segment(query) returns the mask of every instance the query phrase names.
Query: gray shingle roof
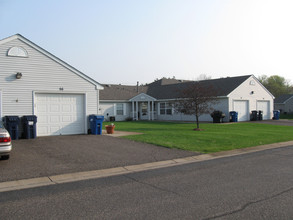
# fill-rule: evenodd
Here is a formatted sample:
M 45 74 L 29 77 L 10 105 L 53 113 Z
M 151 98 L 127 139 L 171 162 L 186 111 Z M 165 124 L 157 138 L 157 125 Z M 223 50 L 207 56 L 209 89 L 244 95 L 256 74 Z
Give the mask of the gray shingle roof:
M 128 100 L 137 95 L 141 93 L 144 93 L 153 97 L 157 99 L 169 99 L 180 98 L 180 91 L 188 86 L 195 81 L 187 81 L 172 79 L 168 79 L 164 78 L 143 86 L 136 86 L 114 85 L 103 85 L 105 89 L 100 91 L 100 100 Z M 207 80 L 199 81 L 200 84 L 204 86 L 211 87 L 217 92 L 216 96 L 226 96 L 239 86 L 242 83 L 252 75 L 246 75 L 244 76 L 223 78 Z
M 285 94 L 283 95 L 282 95 L 276 98 L 274 101 L 275 104 L 283 104 L 284 103 L 293 96 L 293 94 Z

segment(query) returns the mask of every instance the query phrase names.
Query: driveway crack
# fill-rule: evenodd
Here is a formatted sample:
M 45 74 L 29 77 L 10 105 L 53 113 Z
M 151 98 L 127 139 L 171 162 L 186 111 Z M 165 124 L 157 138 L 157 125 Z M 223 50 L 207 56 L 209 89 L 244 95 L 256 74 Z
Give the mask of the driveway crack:
M 273 199 L 279 196 L 289 192 L 293 190 L 293 187 L 289 187 L 291 188 L 282 191 L 276 194 L 274 194 L 268 197 L 265 197 L 265 198 L 253 201 L 251 201 L 232 211 L 224 213 L 210 217 L 202 219 L 203 220 L 210 220 L 219 218 L 234 214 L 240 212 L 244 210 L 248 207 L 254 204 L 260 203 L 268 200 Z
M 156 186 L 155 185 L 140 181 L 139 180 L 134 178 L 127 175 L 125 175 L 123 176 L 131 180 L 140 184 L 142 184 L 148 186 L 157 190 L 159 190 L 165 192 L 171 193 L 178 196 L 182 196 L 183 195 L 179 194 L 176 192 L 169 190 Z
M 59 183 L 54 182 L 50 177 L 49 175 L 48 178 L 52 183 L 57 184 Z

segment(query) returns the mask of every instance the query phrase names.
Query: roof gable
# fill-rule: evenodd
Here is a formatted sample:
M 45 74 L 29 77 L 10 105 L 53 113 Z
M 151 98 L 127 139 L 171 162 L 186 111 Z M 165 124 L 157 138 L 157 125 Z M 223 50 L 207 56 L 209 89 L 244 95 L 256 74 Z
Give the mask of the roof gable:
M 83 73 L 73 67 L 57 57 L 47 51 L 34 43 L 26 38 L 19 34 L 17 34 L 12 36 L 11 36 L 4 39 L 0 40 L 0 45 L 17 39 L 30 46 L 39 52 L 53 60 L 64 67 L 68 69 L 72 72 L 79 76 L 85 80 L 95 85 L 96 87 L 96 89 L 103 89 L 103 86 L 97 82 L 93 79 L 89 77 Z
M 276 98 L 274 103 L 277 104 L 284 104 L 292 98 L 293 98 L 293 94 L 286 94 L 282 95 L 277 98 Z
M 140 94 L 130 99 L 129 101 L 156 101 L 156 99 L 144 93 L 140 93 Z

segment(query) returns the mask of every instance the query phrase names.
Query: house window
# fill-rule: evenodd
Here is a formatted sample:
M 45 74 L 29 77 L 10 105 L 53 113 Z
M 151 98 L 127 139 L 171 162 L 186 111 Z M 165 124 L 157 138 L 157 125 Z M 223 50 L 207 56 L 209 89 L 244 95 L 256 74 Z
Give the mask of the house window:
M 24 48 L 18 47 L 13 47 L 9 49 L 7 53 L 7 56 L 22 57 L 28 57 L 28 53 L 27 52 Z
M 116 106 L 116 115 L 124 115 L 123 108 L 123 103 L 117 103 Z
M 160 114 L 163 115 L 172 115 L 172 104 L 171 104 L 167 102 L 164 102 L 160 103 Z

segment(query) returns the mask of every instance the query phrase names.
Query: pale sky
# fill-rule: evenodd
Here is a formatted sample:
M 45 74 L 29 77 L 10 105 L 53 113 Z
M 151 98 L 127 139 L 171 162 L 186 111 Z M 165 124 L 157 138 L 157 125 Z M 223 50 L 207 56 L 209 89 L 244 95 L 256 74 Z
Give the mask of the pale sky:
M 0 0 L 0 39 L 19 33 L 30 40 L 94 79 L 100 83 L 128 84 L 149 83 L 158 78 L 167 77 L 180 79 L 193 80 L 204 74 L 213 78 L 254 74 L 256 76 L 263 75 L 279 75 L 293 82 L 293 0 L 84 0 L 80 1 L 72 0 Z

